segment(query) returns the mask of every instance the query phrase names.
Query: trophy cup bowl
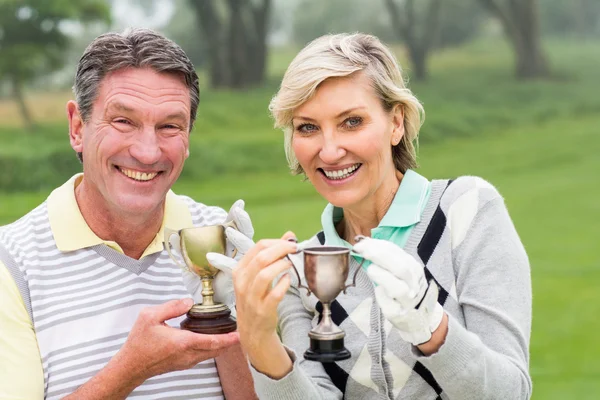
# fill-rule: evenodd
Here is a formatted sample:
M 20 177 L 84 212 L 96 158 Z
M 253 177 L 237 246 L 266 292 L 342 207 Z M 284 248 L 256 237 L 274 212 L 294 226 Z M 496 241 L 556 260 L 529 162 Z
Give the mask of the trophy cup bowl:
M 308 333 L 310 340 L 310 346 L 304 354 L 304 359 L 322 362 L 331 362 L 344 360 L 351 357 L 350 351 L 345 348 L 344 343 L 345 332 L 332 321 L 331 316 L 330 304 L 343 290 L 344 294 L 348 288 L 356 286 L 356 276 L 360 267 L 355 272 L 352 284 L 346 285 L 349 271 L 349 261 L 350 249 L 344 247 L 330 246 L 319 246 L 303 248 L 304 271 L 307 287 L 301 283 L 300 276 L 295 266 L 293 267 L 298 279 L 298 288 L 305 288 L 309 296 L 312 292 L 321 301 L 323 308 L 320 323 Z
M 227 305 L 214 302 L 213 278 L 220 271 L 209 263 L 206 256 L 210 252 L 224 254 L 226 248 L 225 229 L 229 226 L 236 228 L 232 222 L 228 224 L 185 228 L 177 231 L 165 228 L 165 247 L 170 257 L 179 267 L 196 275 L 201 279 L 202 289 L 201 293 L 203 299 L 201 304 L 194 304 L 180 325 L 182 329 L 189 330 L 197 333 L 212 334 L 228 333 L 236 330 L 237 326 L 235 319 L 231 317 L 231 311 Z M 183 263 L 173 254 L 172 247 L 175 247 L 180 252 Z M 177 246 L 172 246 L 170 241 L 173 236 L 178 236 Z

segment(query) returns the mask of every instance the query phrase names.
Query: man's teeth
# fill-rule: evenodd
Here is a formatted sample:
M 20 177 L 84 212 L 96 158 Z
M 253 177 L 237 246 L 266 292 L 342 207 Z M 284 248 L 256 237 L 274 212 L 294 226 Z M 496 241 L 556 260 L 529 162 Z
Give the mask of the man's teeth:
M 351 174 L 362 164 L 358 163 L 351 166 L 351 167 L 340 170 L 332 171 L 323 170 L 325 174 L 329 179 L 338 180 L 346 178 L 350 176 Z
M 122 168 L 118 168 L 122 173 L 130 178 L 140 181 L 148 181 L 152 179 L 157 176 L 158 173 L 155 172 L 151 173 L 146 173 Z

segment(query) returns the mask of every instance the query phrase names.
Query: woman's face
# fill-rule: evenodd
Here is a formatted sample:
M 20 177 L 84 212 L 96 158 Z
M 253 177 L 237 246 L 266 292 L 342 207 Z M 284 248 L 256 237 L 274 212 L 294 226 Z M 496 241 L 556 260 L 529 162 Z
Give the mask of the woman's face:
M 333 78 L 327 79 L 318 87 L 314 96 L 297 108 L 293 114 L 293 129 L 292 148 L 301 166 L 316 189 L 327 201 L 338 207 L 346 208 L 370 204 L 376 204 L 393 194 L 397 186 L 396 172 L 392 157 L 392 145 L 398 144 L 404 132 L 403 115 L 401 107 L 397 106 L 391 111 L 386 111 L 366 75 L 361 72 L 347 77 Z

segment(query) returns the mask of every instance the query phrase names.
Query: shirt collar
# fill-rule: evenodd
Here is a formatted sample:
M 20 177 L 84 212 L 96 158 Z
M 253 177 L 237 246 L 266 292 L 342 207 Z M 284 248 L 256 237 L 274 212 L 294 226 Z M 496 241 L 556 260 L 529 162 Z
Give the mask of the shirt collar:
M 75 197 L 75 189 L 84 177 L 82 173 L 75 175 L 64 184 L 52 192 L 47 199 L 47 203 L 50 226 L 58 249 L 63 252 L 67 252 L 89 247 L 100 244 L 105 244 L 122 253 L 122 249 L 116 242 L 103 240 L 94 233 L 83 218 Z M 164 217 L 161 226 L 154 239 L 147 248 L 142 256 L 143 257 L 163 250 L 164 230 L 165 226 L 176 230 L 192 226 L 192 219 L 188 208 L 184 201 L 170 190 L 166 196 Z
M 421 218 L 421 214 L 428 197 L 430 189 L 430 183 L 426 178 L 411 170 L 407 170 L 403 177 L 399 188 L 389 208 L 380 223 L 378 227 L 409 227 L 419 222 Z M 325 208 L 321 216 L 321 221 L 327 245 L 346 246 L 350 246 L 347 242 L 339 237 L 335 226 L 343 217 L 343 209 L 336 207 L 329 203 Z

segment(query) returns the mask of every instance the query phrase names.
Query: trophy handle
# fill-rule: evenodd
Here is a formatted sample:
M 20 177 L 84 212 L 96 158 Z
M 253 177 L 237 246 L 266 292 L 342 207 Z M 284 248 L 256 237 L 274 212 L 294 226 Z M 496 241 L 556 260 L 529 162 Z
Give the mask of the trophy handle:
M 345 285 L 344 289 L 343 287 L 343 293 L 346 294 L 346 290 L 351 287 L 356 287 L 356 281 L 357 275 L 358 273 L 365 261 L 364 257 L 363 259 L 357 268 L 354 274 L 352 283 L 348 285 Z
M 189 269 L 188 268 L 185 264 L 181 263 L 174 255 L 172 252 L 171 247 L 170 240 L 173 235 L 177 235 L 178 237 L 180 236 L 179 231 L 173 230 L 169 228 L 165 227 L 164 230 L 165 237 L 164 244 L 165 242 L 165 247 L 171 259 L 181 268 L 185 270 Z
M 298 280 L 298 289 L 303 288 L 307 290 L 307 294 L 305 295 L 309 296 L 312 293 L 308 286 L 303 285 L 298 271 L 295 265 L 291 259 L 287 254 L 286 257 L 289 260 L 296 275 Z

